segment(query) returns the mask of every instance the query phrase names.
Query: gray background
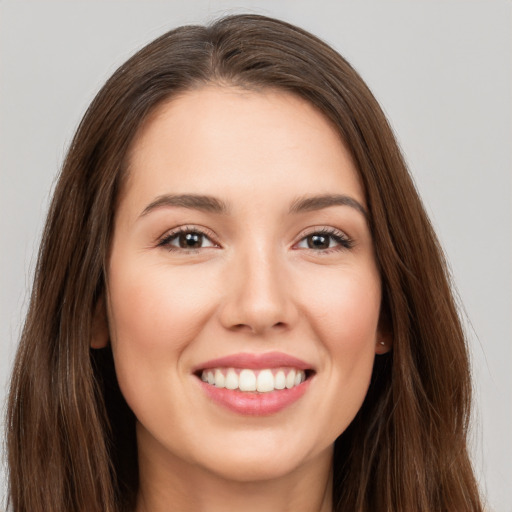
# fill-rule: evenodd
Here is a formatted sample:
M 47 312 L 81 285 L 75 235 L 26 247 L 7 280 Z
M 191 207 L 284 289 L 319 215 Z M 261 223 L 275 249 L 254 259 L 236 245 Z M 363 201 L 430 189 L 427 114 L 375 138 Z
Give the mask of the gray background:
M 512 254 L 511 175 L 512 106 L 511 47 L 512 3 L 504 0 L 302 1 L 137 1 L 35 1 L 13 0 L 0 3 L 0 403 L 4 401 L 10 368 L 27 302 L 38 243 L 53 183 L 67 146 L 83 112 L 105 79 L 134 51 L 171 27 L 186 23 L 204 22 L 221 14 L 248 11 L 280 17 L 314 32 L 335 47 L 361 72 L 391 120 L 427 208 L 445 248 L 466 315 L 473 360 L 476 403 L 472 434 L 472 445 L 476 470 L 491 511 L 512 512 L 512 399 L 511 258 Z M 4 475 L 0 472 L 0 497 L 5 494 Z

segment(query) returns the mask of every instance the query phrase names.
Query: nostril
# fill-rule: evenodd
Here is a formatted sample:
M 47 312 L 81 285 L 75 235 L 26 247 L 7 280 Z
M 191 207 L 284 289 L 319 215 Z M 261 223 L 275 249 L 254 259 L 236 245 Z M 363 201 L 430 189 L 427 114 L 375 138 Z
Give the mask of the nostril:
M 244 323 L 235 324 L 230 327 L 231 330 L 236 332 L 245 331 L 249 331 L 255 334 L 260 333 L 268 329 L 263 325 L 258 325 L 255 321 L 254 324 Z M 286 329 L 288 323 L 280 321 L 272 325 L 269 329 L 277 329 L 281 330 Z
M 239 331 L 246 329 L 247 330 L 252 331 L 252 329 L 249 325 L 241 323 L 240 324 L 236 324 L 231 327 L 232 330 Z

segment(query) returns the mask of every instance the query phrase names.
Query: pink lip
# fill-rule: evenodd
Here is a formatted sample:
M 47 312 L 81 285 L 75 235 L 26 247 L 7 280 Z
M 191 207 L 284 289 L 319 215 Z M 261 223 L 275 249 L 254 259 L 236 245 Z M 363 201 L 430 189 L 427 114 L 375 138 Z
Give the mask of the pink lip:
M 198 383 L 207 396 L 214 402 L 238 414 L 254 416 L 265 416 L 277 413 L 299 400 L 306 392 L 312 379 L 311 375 L 303 383 L 290 389 L 276 390 L 268 393 L 246 392 L 215 387 L 198 379 Z M 194 368 L 194 373 L 211 368 L 229 368 L 268 369 L 284 367 L 291 367 L 302 370 L 313 370 L 312 366 L 304 361 L 293 356 L 279 352 L 268 352 L 263 354 L 245 353 L 235 354 L 207 361 Z
M 299 385 L 292 388 L 265 393 L 249 392 L 242 392 L 238 390 L 230 390 L 213 386 L 199 380 L 202 389 L 211 400 L 220 405 L 238 414 L 250 416 L 267 416 L 279 412 L 297 401 L 302 397 L 309 387 L 310 379 L 307 379 Z
M 222 367 L 227 368 L 268 369 L 283 367 L 291 367 L 303 370 L 311 370 L 312 366 L 304 361 L 293 356 L 280 352 L 269 352 L 261 354 L 245 353 L 235 354 L 207 361 L 196 366 L 192 372 L 212 368 L 218 368 Z

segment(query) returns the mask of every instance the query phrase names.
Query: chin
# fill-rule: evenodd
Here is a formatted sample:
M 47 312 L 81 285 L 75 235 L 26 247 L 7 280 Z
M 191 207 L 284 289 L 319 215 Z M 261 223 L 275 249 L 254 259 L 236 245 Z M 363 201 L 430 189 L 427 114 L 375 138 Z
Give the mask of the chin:
M 265 456 L 251 457 L 245 457 L 241 458 L 240 456 L 229 457 L 223 460 L 222 463 L 209 468 L 211 472 L 222 479 L 240 483 L 247 483 L 281 479 L 297 471 L 303 463 L 296 461 L 281 459 L 277 460 L 269 454 Z
M 318 453 L 313 453 L 305 448 L 306 443 L 301 444 L 277 442 L 278 440 L 265 439 L 265 442 L 258 443 L 254 438 L 251 442 L 244 443 L 244 447 L 237 447 L 234 442 L 229 449 L 216 450 L 207 459 L 203 458 L 203 466 L 207 467 L 209 471 L 224 479 L 240 483 L 257 482 L 280 479 L 299 471 L 310 464 L 316 464 L 323 460 L 329 465 L 332 459 L 332 444 Z M 207 454 L 203 452 L 203 456 Z

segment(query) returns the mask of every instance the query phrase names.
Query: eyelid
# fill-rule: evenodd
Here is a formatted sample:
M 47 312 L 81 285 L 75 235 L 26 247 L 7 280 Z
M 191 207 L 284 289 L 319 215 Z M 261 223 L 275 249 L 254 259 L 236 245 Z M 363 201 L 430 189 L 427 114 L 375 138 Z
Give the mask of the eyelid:
M 207 238 L 215 247 L 220 247 L 220 245 L 215 234 L 209 229 L 205 227 L 197 225 L 181 225 L 166 231 L 162 236 L 158 237 L 155 241 L 156 247 L 162 247 L 171 250 L 181 250 L 187 252 L 193 252 L 199 250 L 194 248 L 188 249 L 175 247 L 168 244 L 169 241 L 178 235 L 184 233 L 197 233 Z M 205 247 L 201 249 L 206 249 L 211 247 Z
M 342 230 L 334 227 L 326 226 L 312 226 L 301 232 L 292 248 L 300 249 L 296 246 L 309 236 L 317 234 L 333 237 L 334 239 L 339 238 L 337 245 L 326 249 L 319 249 L 303 248 L 307 250 L 320 253 L 324 253 L 340 250 L 348 250 L 352 248 L 354 244 L 354 240 L 350 237 Z

